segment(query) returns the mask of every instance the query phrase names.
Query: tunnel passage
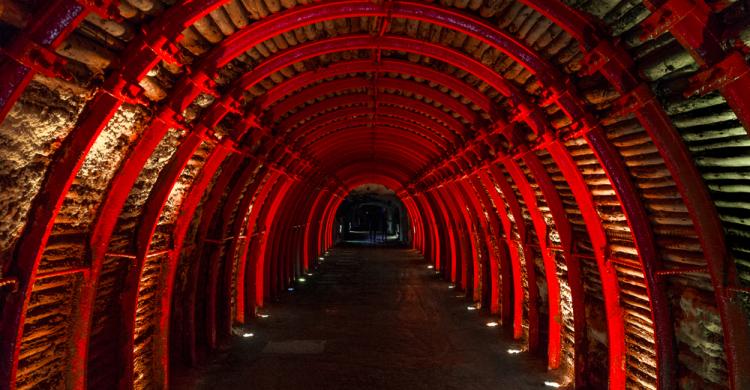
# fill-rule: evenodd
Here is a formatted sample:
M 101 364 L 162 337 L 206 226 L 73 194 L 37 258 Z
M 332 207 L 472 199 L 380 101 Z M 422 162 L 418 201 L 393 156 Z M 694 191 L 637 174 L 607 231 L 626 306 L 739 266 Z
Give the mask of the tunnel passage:
M 334 243 L 336 211 L 349 191 L 372 182 L 392 189 L 406 208 L 410 241 L 442 275 L 499 318 L 512 336 L 579 388 L 750 388 L 748 309 L 750 286 L 750 175 L 750 69 L 748 63 L 750 4 L 746 1 L 670 0 L 442 0 L 438 2 L 385 0 L 52 0 L 6 0 L 0 3 L 0 213 L 0 339 L 0 388 L 165 388 L 174 367 L 199 365 L 238 328 L 254 321 L 256 310 L 315 264 Z
M 557 372 L 547 372 L 544 360 L 522 352 L 522 346 L 510 338 L 497 338 L 497 321 L 488 313 L 483 313 L 466 300 L 465 296 L 427 266 L 425 259 L 414 249 L 393 245 L 365 245 L 361 243 L 343 243 L 331 249 L 319 266 L 295 284 L 294 289 L 280 294 L 260 312 L 261 317 L 240 337 L 214 355 L 209 363 L 185 373 L 173 375 L 172 386 L 197 390 L 230 389 L 387 390 L 418 389 L 537 389 L 560 384 Z
M 351 191 L 343 200 L 336 211 L 333 236 L 333 240 L 350 244 L 369 245 L 410 245 L 413 238 L 406 207 L 393 190 L 381 185 L 370 183 L 359 186 Z

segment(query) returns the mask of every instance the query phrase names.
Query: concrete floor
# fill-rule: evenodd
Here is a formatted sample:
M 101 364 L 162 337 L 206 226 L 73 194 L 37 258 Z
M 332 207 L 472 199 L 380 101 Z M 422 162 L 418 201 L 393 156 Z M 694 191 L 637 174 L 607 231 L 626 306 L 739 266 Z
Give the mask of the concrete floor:
M 500 328 L 489 328 L 485 324 L 493 319 L 479 311 L 467 311 L 468 301 L 436 276 L 416 251 L 398 248 L 349 246 L 334 249 L 315 274 L 263 310 L 270 317 L 257 320 L 243 331 L 254 333 L 253 337 L 238 336 L 207 365 L 186 377 L 175 378 L 174 387 L 200 389 L 498 389 L 546 388 L 544 382 L 554 380 L 545 370 L 543 359 L 523 354 L 508 354 L 508 349 L 519 348 L 513 341 L 502 336 Z

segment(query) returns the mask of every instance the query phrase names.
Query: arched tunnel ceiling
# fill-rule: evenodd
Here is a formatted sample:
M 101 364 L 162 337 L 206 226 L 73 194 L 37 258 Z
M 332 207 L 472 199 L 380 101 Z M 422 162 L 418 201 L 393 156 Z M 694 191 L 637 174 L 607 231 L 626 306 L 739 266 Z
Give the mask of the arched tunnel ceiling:
M 542 351 L 550 368 L 564 370 L 574 386 L 599 388 L 750 387 L 748 308 L 750 273 L 749 173 L 750 169 L 750 68 L 748 61 L 750 5 L 745 1 L 442 0 L 438 2 L 382 0 L 194 0 L 56 1 L 10 0 L 0 10 L 0 121 L 0 179 L 3 189 L 0 241 L 2 322 L 1 387 L 166 387 L 171 367 L 196 362 L 282 288 L 334 243 L 335 210 L 349 190 L 373 182 L 393 189 L 404 202 L 411 221 L 411 244 L 476 301 L 490 288 L 488 306 L 531 351 Z

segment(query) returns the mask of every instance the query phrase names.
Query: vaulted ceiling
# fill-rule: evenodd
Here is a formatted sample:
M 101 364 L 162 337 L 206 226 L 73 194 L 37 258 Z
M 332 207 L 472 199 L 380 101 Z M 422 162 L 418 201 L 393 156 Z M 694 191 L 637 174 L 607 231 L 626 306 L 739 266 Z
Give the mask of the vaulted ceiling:
M 530 350 L 543 352 L 550 368 L 567 371 L 572 384 L 582 387 L 647 388 L 750 386 L 748 304 L 750 285 L 750 66 L 748 60 L 750 5 L 746 1 L 442 0 L 438 2 L 385 0 L 192 0 L 56 1 L 10 0 L 0 8 L 0 184 L 1 387 L 166 387 L 170 365 L 195 364 L 236 327 L 253 320 L 253 312 L 334 244 L 335 210 L 350 190 L 371 182 L 393 189 L 409 210 L 412 244 L 472 298 L 486 303 Z

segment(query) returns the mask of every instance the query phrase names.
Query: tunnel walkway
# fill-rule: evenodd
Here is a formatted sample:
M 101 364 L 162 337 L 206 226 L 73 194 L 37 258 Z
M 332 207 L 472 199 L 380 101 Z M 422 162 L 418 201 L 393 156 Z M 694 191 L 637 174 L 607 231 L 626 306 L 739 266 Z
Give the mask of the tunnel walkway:
M 380 247 L 347 246 L 334 248 L 318 270 L 294 291 L 287 292 L 261 312 L 270 316 L 257 320 L 247 332 L 253 332 L 253 337 L 244 338 L 239 335 L 209 364 L 189 378 L 179 378 L 173 383 L 177 388 L 218 389 L 242 388 L 253 389 L 507 389 L 544 388 L 544 381 L 550 380 L 541 359 L 534 359 L 527 354 L 508 354 L 515 346 L 512 341 L 503 337 L 499 328 L 489 328 L 485 324 L 492 319 L 481 312 L 467 310 L 468 302 L 435 275 L 417 252 L 407 249 Z

